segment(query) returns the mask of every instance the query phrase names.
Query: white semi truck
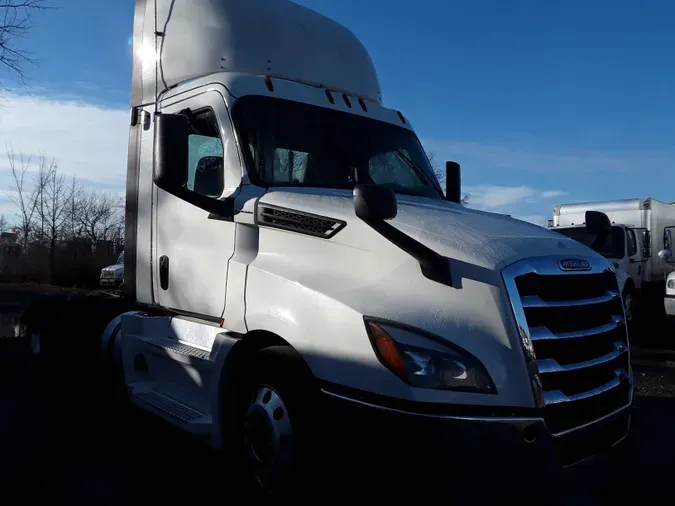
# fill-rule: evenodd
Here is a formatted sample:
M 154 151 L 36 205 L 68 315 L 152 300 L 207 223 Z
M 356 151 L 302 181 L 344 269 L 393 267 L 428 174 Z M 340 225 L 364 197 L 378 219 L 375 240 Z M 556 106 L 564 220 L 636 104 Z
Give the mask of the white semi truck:
M 498 480 L 530 495 L 541 475 L 610 450 L 627 437 L 633 393 L 627 333 L 617 279 L 607 259 L 571 239 L 509 217 L 468 209 L 460 205 L 459 165 L 449 161 L 446 193 L 439 185 L 408 118 L 383 104 L 377 75 L 366 49 L 347 28 L 313 11 L 286 0 L 137 0 L 134 25 L 134 58 L 126 197 L 125 298 L 46 301 L 28 311 L 23 321 L 38 350 L 60 351 L 71 338 L 102 332 L 95 339 L 109 363 L 116 367 L 130 402 L 233 457 L 239 469 L 265 494 L 290 494 L 316 466 L 318 438 L 366 441 L 351 454 L 354 466 L 380 448 L 399 459 L 382 468 L 387 474 L 448 465 L 454 473 L 442 475 L 458 498 L 461 487 L 471 487 L 466 498 L 497 489 Z M 347 413 L 358 413 L 355 424 L 329 424 Z M 407 423 L 408 429 L 394 432 L 394 421 Z M 426 452 L 435 452 L 436 460 L 424 461 Z M 412 450 L 405 462 L 404 445 Z
M 625 305 L 626 315 L 629 320 L 634 316 L 634 302 L 643 302 L 640 306 L 644 309 L 661 308 L 666 276 L 675 269 L 675 258 L 672 258 L 672 241 L 675 236 L 675 205 L 650 198 L 636 198 L 623 200 L 561 204 L 554 207 L 551 229 L 579 241 L 588 246 L 594 245 L 594 249 L 608 259 L 615 269 Z M 611 231 L 603 241 L 596 241 L 597 237 L 586 230 L 585 214 L 588 210 L 604 213 L 611 223 Z

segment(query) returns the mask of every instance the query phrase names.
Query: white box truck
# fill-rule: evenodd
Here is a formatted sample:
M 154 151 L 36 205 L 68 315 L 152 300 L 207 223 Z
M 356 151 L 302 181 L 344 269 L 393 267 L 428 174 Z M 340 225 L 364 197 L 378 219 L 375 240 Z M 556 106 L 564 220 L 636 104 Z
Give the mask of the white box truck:
M 664 300 L 664 307 L 666 315 L 670 324 L 670 328 L 671 330 L 675 329 L 674 322 L 675 324 L 675 270 L 668 275 L 666 282 L 666 290 Z
M 675 258 L 671 258 L 672 239 L 675 238 L 675 205 L 650 198 L 637 198 L 623 200 L 561 204 L 554 207 L 551 229 L 579 241 L 588 246 L 594 243 L 596 237 L 585 230 L 585 212 L 590 211 L 602 212 L 610 219 L 612 231 L 605 240 L 597 243 L 594 248 L 611 262 L 616 271 L 625 306 L 627 319 L 633 318 L 635 302 L 643 302 L 642 307 L 659 308 L 663 306 L 660 302 L 663 296 L 666 276 L 675 268 Z M 652 296 L 659 298 L 656 302 Z
M 607 259 L 571 239 L 525 222 L 460 206 L 459 165 L 449 162 L 445 196 L 409 120 L 401 112 L 384 106 L 376 71 L 362 43 L 345 27 L 313 11 L 287 0 L 136 0 L 134 58 L 127 177 L 124 297 L 39 301 L 22 319 L 39 358 L 47 350 L 71 361 L 74 353 L 67 343 L 77 339 L 83 349 L 95 342 L 118 373 L 131 403 L 224 452 L 264 495 L 292 494 L 314 473 L 325 474 L 318 439 L 360 444 L 343 470 L 375 456 L 396 458 L 361 475 L 374 485 L 377 468 L 391 480 L 397 472 L 415 487 L 414 474 L 436 472 L 458 497 L 472 498 L 510 486 L 520 496 L 563 467 L 619 448 L 628 431 L 633 391 L 627 332 L 616 278 Z M 86 361 L 59 371 L 80 373 Z M 337 423 L 350 412 L 354 423 Z M 439 474 L 441 462 L 453 473 Z

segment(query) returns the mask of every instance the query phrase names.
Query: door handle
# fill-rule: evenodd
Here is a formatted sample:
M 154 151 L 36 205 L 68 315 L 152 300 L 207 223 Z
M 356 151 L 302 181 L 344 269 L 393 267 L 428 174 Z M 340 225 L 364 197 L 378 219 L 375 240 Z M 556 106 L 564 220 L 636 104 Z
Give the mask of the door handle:
M 167 290 L 169 285 L 169 260 L 168 256 L 164 255 L 159 258 L 159 269 L 160 285 L 163 290 Z

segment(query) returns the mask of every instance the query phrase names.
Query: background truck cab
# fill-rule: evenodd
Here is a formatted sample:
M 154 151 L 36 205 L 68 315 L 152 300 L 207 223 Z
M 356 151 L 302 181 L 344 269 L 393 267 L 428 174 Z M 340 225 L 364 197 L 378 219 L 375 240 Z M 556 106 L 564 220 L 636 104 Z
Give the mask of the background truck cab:
M 635 293 L 641 289 L 644 270 L 644 249 L 637 237 L 640 232 L 633 228 L 623 225 L 614 224 L 611 228 L 611 232 L 604 241 L 593 247 L 594 242 L 597 236 L 587 230 L 585 225 L 577 225 L 569 227 L 557 227 L 553 230 L 578 241 L 594 250 L 607 258 L 615 269 L 620 289 L 624 299 L 624 303 L 627 319 L 631 321 L 633 314 L 633 306 Z
M 115 264 L 105 267 L 101 270 L 100 279 L 100 287 L 121 287 L 124 283 L 124 252 L 121 252 L 116 260 Z

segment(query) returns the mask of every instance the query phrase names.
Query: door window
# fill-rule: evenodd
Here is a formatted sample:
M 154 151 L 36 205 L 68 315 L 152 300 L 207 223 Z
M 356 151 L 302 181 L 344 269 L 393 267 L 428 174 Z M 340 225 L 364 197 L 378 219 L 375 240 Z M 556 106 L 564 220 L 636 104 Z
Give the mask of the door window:
M 223 145 L 220 136 L 220 132 L 216 116 L 213 110 L 208 107 L 189 114 L 190 126 L 188 141 L 189 157 L 187 188 L 197 193 L 216 198 L 222 194 L 224 185 Z
M 675 227 L 666 227 L 664 231 L 664 249 L 673 250 L 673 237 L 675 234 Z M 672 257 L 667 260 L 668 263 L 675 263 L 675 258 Z
M 628 228 L 627 233 L 627 256 L 630 258 L 637 254 L 637 242 L 634 230 Z
M 671 230 L 670 228 L 666 228 L 664 234 L 664 248 L 667 249 L 672 249 L 672 235 Z

